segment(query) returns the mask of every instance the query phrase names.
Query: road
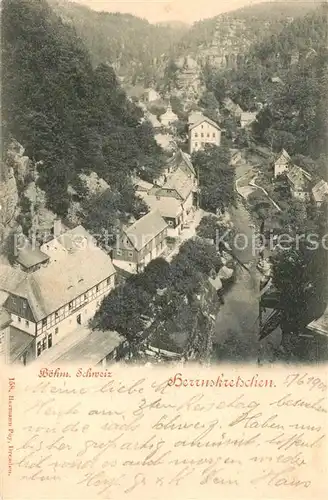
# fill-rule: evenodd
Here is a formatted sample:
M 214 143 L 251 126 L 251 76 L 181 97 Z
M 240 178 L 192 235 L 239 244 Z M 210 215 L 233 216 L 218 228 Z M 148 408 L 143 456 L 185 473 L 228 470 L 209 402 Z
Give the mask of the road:
M 280 340 L 279 335 L 271 336 L 260 344 L 258 340 L 259 324 L 259 304 L 258 299 L 260 274 L 256 268 L 256 256 L 252 248 L 252 237 L 254 230 L 250 226 L 251 222 L 249 214 L 240 200 L 237 207 L 231 211 L 231 219 L 240 235 L 236 241 L 240 249 L 235 248 L 234 252 L 241 262 L 247 265 L 249 272 L 237 265 L 236 281 L 225 295 L 225 304 L 221 308 L 216 321 L 216 333 L 214 341 L 216 345 L 213 353 L 213 360 L 222 361 L 226 360 L 239 362 L 246 361 L 252 361 L 257 362 L 259 357 L 261 361 L 271 361 L 272 357 L 273 346 L 279 345 Z M 240 168 L 236 167 L 236 178 L 244 175 L 248 168 L 243 164 Z

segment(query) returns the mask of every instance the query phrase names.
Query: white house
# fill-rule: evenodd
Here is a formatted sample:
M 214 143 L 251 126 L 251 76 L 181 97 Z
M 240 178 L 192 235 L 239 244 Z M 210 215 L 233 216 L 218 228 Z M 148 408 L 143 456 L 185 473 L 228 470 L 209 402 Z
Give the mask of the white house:
M 200 150 L 204 148 L 206 144 L 212 144 L 220 147 L 221 141 L 221 129 L 217 123 L 210 119 L 202 115 L 199 120 L 194 123 L 189 125 L 189 130 L 188 134 L 189 138 L 189 153 L 191 154 L 195 151 Z
M 12 322 L 11 327 L 15 329 L 17 336 L 30 338 L 29 350 L 21 354 L 25 365 L 27 355 L 29 361 L 41 355 L 43 351 L 49 349 L 69 333 L 83 327 L 94 315 L 104 297 L 114 288 L 116 272 L 111 259 L 104 251 L 97 246 L 93 238 L 81 225 L 64 233 L 42 246 L 38 252 L 41 260 L 37 264 L 33 249 L 25 250 L 30 254 L 32 265 L 26 268 L 29 255 L 25 256 L 25 270 L 12 268 L 8 269 L 9 277 L 0 276 L 0 288 L 8 293 L 8 297 L 4 304 L 4 308 L 10 313 Z M 49 257 L 44 261 L 44 253 Z

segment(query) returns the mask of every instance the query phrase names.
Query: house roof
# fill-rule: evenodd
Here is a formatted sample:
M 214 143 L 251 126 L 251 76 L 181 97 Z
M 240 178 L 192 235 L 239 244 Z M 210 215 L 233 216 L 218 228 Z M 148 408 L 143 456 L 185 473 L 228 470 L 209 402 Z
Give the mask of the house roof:
M 195 123 L 201 119 L 202 118 L 204 118 L 204 115 L 199 111 L 194 111 L 196 112 L 192 112 L 188 117 L 188 123 L 191 124 Z
M 221 278 L 217 275 L 214 279 L 210 277 L 209 280 L 210 283 L 214 288 L 217 291 L 221 289 L 223 285 L 222 284 Z
M 109 185 L 103 178 L 99 177 L 97 173 L 93 171 L 89 174 L 88 175 L 83 173 L 79 174 L 79 176 L 80 180 L 84 183 L 89 192 L 93 193 L 97 193 L 101 194 L 111 188 L 110 187 Z
M 218 130 L 221 130 L 220 126 L 215 122 L 209 118 L 204 116 L 198 120 L 198 121 L 194 123 L 189 125 L 189 130 L 191 130 L 196 127 L 197 127 L 203 123 L 205 121 L 213 126 Z
M 10 362 L 13 362 L 19 358 L 24 352 L 30 344 L 34 341 L 34 337 L 21 330 L 11 326 L 10 329 L 10 340 L 9 344 L 10 358 Z
M 137 221 L 129 227 L 125 228 L 124 232 L 131 242 L 134 248 L 139 251 L 150 241 L 167 228 L 167 224 L 164 220 L 160 214 L 158 210 L 153 210 Z
M 296 165 L 295 164 L 287 174 L 287 177 L 291 184 L 296 188 L 300 189 L 305 188 L 307 181 L 311 180 L 311 176 L 300 167 Z
M 285 149 L 282 149 L 280 153 L 277 156 L 275 163 L 279 163 L 281 161 L 289 161 L 291 158 L 288 153 Z
M 16 260 L 19 264 L 28 269 L 38 264 L 41 264 L 49 260 L 49 256 L 43 252 L 38 248 L 33 248 L 29 243 L 28 246 L 19 250 Z
M 314 199 L 317 202 L 322 202 L 326 200 L 328 196 L 328 184 L 325 180 L 321 180 L 313 187 L 312 192 Z
M 178 119 L 178 117 L 172 110 L 171 105 L 169 105 L 165 113 L 164 113 L 160 116 L 160 120 L 164 119 L 163 118 L 167 119 L 176 120 Z
M 173 156 L 173 157 L 169 159 L 167 163 L 167 167 L 173 168 L 175 170 L 178 168 L 182 161 L 187 166 L 191 173 L 191 174 L 195 176 L 196 174 L 194 167 L 188 154 L 179 149 Z
M 161 216 L 165 218 L 175 218 L 182 213 L 183 209 L 180 201 L 175 198 L 171 197 L 162 197 L 145 193 L 142 193 L 141 196 L 142 198 L 151 210 L 158 210 Z
M 75 362 L 73 361 L 85 362 L 93 366 L 97 365 L 101 361 L 126 340 L 122 335 L 121 335 L 114 331 L 92 331 L 90 334 L 78 343 L 74 345 L 64 353 L 57 358 L 56 361 L 65 362 Z
M 161 123 L 160 122 L 154 114 L 148 113 L 147 113 L 145 117 L 147 121 L 148 120 L 151 123 L 154 128 L 159 127 L 161 127 Z
M 307 325 L 307 328 L 312 331 L 321 335 L 328 337 L 328 305 L 322 316 L 317 319 L 313 320 L 312 322 Z
M 255 120 L 257 115 L 257 112 L 242 112 L 241 115 L 241 121 L 248 121 Z
M 134 187 L 135 187 L 137 191 L 148 192 L 153 186 L 154 185 L 150 183 L 139 178 L 140 177 L 135 177 L 133 180 Z
M 280 77 L 276 76 L 275 76 L 271 78 L 272 83 L 278 83 L 283 84 L 283 82 Z
M 168 174 L 167 179 L 161 189 L 175 190 L 184 201 L 193 189 L 193 179 L 188 176 L 181 168 L 179 168 L 170 174 Z
M 32 273 L 23 273 L 16 287 L 9 289 L 10 293 L 27 299 L 35 320 L 39 321 L 74 299 L 88 291 L 99 283 L 115 273 L 111 258 L 94 243 L 91 236 L 82 226 L 78 227 L 58 237 L 56 241 L 57 246 L 52 255 L 49 264 Z M 58 252 L 60 258 L 57 258 Z
M 0 309 L 0 330 L 3 329 L 11 323 L 11 316 L 5 309 L 1 308 Z

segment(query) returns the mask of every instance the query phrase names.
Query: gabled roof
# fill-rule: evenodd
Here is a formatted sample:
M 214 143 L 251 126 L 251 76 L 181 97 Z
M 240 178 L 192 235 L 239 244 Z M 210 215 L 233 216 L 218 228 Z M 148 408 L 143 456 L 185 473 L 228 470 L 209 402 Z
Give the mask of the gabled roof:
M 111 258 L 101 249 L 97 247 L 91 236 L 81 225 L 63 234 L 57 238 L 58 251 L 54 251 L 48 265 L 32 273 L 22 273 L 20 281 L 9 290 L 10 294 L 25 298 L 29 304 L 35 321 L 39 321 L 79 296 L 85 293 L 107 278 L 115 273 Z M 60 252 L 60 258 L 57 259 L 57 252 Z
M 171 190 L 175 190 L 179 195 L 183 201 L 188 197 L 194 186 L 193 179 L 186 174 L 180 167 L 177 170 L 167 176 L 167 179 L 161 189 Z
M 196 127 L 197 127 L 203 123 L 205 121 L 213 126 L 218 130 L 221 130 L 220 126 L 215 122 L 209 118 L 204 116 L 204 117 L 201 118 L 196 122 L 192 124 L 190 124 L 189 129 L 189 131 Z
M 325 180 L 321 180 L 313 187 L 312 192 L 314 199 L 317 202 L 322 202 L 328 199 L 328 184 Z
M 57 358 L 56 361 L 65 362 L 73 362 L 75 361 L 88 363 L 92 366 L 96 365 L 112 352 L 125 341 L 124 337 L 115 331 L 93 331 L 86 337 L 82 339 L 79 343 L 75 344 L 64 353 Z
M 26 246 L 20 250 L 19 249 L 18 255 L 16 261 L 25 268 L 28 269 L 37 265 L 44 263 L 49 260 L 49 256 L 43 252 L 38 248 L 33 248 L 28 242 Z
M 124 229 L 124 232 L 128 238 L 135 249 L 135 250 L 139 251 L 143 248 L 152 240 L 159 234 L 166 229 L 168 225 L 164 220 L 157 209 L 150 212 L 130 226 Z
M 187 166 L 191 173 L 191 174 L 195 176 L 196 174 L 194 167 L 188 154 L 183 152 L 180 148 L 173 156 L 173 157 L 168 160 L 167 165 L 169 167 L 175 170 L 178 168 L 182 161 L 186 166 Z
M 10 357 L 10 362 L 12 363 L 18 359 L 25 351 L 28 347 L 34 341 L 34 337 L 25 332 L 21 330 L 11 326 L 10 329 L 10 339 L 9 343 Z
M 241 121 L 246 121 L 255 120 L 257 115 L 257 112 L 242 112 L 241 115 Z
M 149 206 L 150 210 L 158 210 L 161 216 L 165 218 L 175 218 L 181 214 L 183 210 L 181 203 L 181 201 L 175 198 L 171 197 L 162 197 L 145 193 L 142 193 L 141 196 L 145 203 Z
M 279 163 L 281 161 L 287 161 L 291 160 L 291 158 L 287 151 L 284 149 L 283 148 L 279 154 L 278 154 L 276 158 L 275 163 Z

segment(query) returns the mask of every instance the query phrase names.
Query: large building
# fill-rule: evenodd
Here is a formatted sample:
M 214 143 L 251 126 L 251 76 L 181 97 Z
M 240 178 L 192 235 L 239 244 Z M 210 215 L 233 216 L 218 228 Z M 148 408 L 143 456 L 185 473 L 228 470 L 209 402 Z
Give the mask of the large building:
M 196 151 L 200 150 L 204 148 L 206 144 L 210 144 L 220 146 L 221 142 L 221 130 L 218 124 L 212 120 L 204 116 L 200 116 L 199 120 L 189 125 L 189 153 L 191 154 Z
M 20 360 L 25 364 L 39 356 L 73 331 L 88 323 L 95 313 L 104 297 L 114 288 L 116 271 L 109 256 L 96 245 L 95 241 L 91 236 L 81 225 L 74 229 L 66 232 L 44 244 L 40 249 L 34 250 L 29 247 L 18 252 L 17 261 L 20 268 L 12 268 L 8 266 L 0 275 L 0 288 L 8 293 L 8 297 L 4 303 L 4 307 L 11 316 L 11 330 L 14 334 L 11 338 L 11 342 L 20 337 L 22 343 L 26 343 L 26 349 L 20 353 Z M 49 256 L 45 260 L 44 255 Z
M 132 224 L 123 228 L 116 242 L 113 252 L 113 260 L 114 264 L 127 270 L 132 273 L 141 272 L 150 261 L 160 256 L 166 250 L 166 241 L 168 225 L 158 211 L 154 210 L 149 213 Z

